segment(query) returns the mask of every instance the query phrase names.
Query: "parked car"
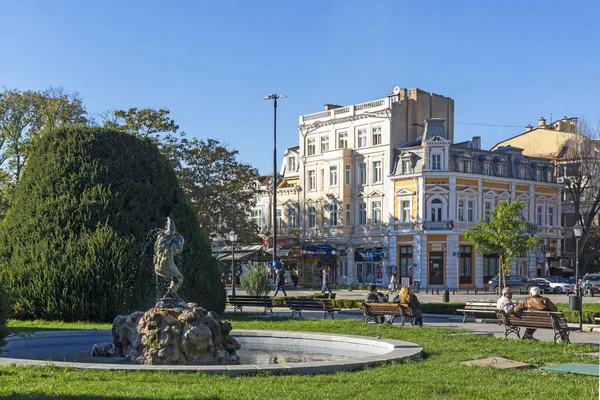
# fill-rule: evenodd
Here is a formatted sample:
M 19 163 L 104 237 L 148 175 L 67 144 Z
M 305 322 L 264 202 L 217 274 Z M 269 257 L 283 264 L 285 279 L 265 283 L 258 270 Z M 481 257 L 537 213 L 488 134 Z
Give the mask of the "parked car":
M 543 293 L 548 293 L 550 290 L 550 286 L 548 282 L 543 281 L 539 281 L 533 280 L 521 275 L 511 275 L 507 274 L 505 277 L 505 282 L 507 287 L 510 287 L 513 292 L 527 293 L 531 287 L 538 286 Z M 499 294 L 499 275 L 495 275 L 489 282 L 489 288 Z
M 538 281 L 544 281 L 548 283 L 550 287 L 551 292 L 559 294 L 562 293 L 568 293 L 572 291 L 574 286 L 570 282 L 566 281 L 561 278 L 557 276 L 546 276 L 534 278 L 532 279 Z
M 595 292 L 600 292 L 600 274 L 595 273 L 597 274 L 587 274 L 582 278 L 582 282 L 584 285 L 586 281 L 589 280 L 592 285 L 592 291 Z

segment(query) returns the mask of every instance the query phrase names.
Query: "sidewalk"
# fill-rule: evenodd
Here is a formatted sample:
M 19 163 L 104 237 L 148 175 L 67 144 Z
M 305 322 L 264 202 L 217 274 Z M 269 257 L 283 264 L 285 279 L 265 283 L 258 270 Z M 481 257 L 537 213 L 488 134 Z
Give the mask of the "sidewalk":
M 459 330 L 463 329 L 468 330 L 478 335 L 483 335 L 504 338 L 504 327 L 492 322 L 470 322 L 462 323 L 463 315 L 423 314 L 423 320 L 425 326 Z M 570 341 L 573 343 L 585 343 L 600 347 L 600 326 L 596 325 L 583 325 L 584 333 L 577 330 L 579 324 L 568 324 L 571 329 L 570 334 Z M 334 317 L 337 319 L 357 319 L 364 320 L 364 316 L 357 309 L 343 309 Z M 546 329 L 538 329 L 534 336 L 541 341 L 554 341 L 554 336 L 552 330 Z M 303 311 L 304 318 L 322 319 L 324 313 L 317 311 Z M 272 316 L 283 317 L 290 317 L 292 313 L 288 310 L 283 308 L 275 308 Z M 252 307 L 244 307 L 246 313 L 263 315 L 263 308 Z M 418 329 L 406 324 L 404 328 L 413 329 Z M 226 311 L 232 313 L 234 308 L 228 307 Z M 392 325 L 400 327 L 400 323 L 396 322 Z M 517 339 L 514 334 L 508 337 Z

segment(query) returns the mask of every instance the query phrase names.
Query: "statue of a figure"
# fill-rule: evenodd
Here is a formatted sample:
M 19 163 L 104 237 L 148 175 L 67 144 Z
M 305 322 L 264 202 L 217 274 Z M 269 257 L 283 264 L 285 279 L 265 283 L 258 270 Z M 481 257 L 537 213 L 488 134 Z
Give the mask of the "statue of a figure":
M 170 285 L 168 290 L 163 299 L 177 299 L 177 292 L 183 281 L 183 277 L 174 262 L 174 256 L 182 252 L 184 244 L 184 239 L 176 230 L 174 221 L 168 216 L 166 228 L 160 231 L 157 237 L 154 248 L 154 268 L 157 275 L 170 279 Z

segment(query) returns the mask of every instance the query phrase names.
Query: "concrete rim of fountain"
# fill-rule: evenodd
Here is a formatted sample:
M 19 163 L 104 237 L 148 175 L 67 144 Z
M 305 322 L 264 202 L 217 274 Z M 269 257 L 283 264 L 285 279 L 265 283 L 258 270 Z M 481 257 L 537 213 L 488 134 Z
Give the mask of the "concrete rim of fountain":
M 0 356 L 0 366 L 43 366 L 52 365 L 77 369 L 82 369 L 112 371 L 159 371 L 182 372 L 202 372 L 210 374 L 218 374 L 241 375 L 261 373 L 298 374 L 332 373 L 342 371 L 350 371 L 394 361 L 415 359 L 421 357 L 422 347 L 413 343 L 388 339 L 379 339 L 371 337 L 314 332 L 263 330 L 232 330 L 231 335 L 237 337 L 264 337 L 275 341 L 279 338 L 288 339 L 331 341 L 348 346 L 348 350 L 357 345 L 370 346 L 390 351 L 365 357 L 344 360 L 289 364 L 277 364 L 259 365 L 255 364 L 229 365 L 149 365 L 51 361 L 4 357 Z M 79 331 L 48 331 L 22 336 L 8 336 L 7 342 L 14 340 L 32 340 L 45 338 L 64 337 L 96 336 L 100 334 L 111 334 L 111 330 L 81 330 Z

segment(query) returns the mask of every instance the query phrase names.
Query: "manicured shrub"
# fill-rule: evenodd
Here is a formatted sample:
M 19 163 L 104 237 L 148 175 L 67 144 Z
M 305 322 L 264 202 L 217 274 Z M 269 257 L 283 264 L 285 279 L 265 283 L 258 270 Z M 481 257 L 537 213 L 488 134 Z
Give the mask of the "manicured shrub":
M 2 347 L 5 343 L 4 340 L 7 334 L 6 321 L 8 317 L 9 313 L 9 304 L 6 292 L 3 288 L 2 282 L 0 280 L 0 354 L 2 351 Z
M 257 265 L 253 265 L 248 268 L 247 274 L 241 277 L 240 280 L 241 285 L 245 290 L 248 295 L 255 296 L 263 296 L 267 295 L 270 291 L 271 287 L 269 281 L 269 275 L 265 268 L 261 266 Z
M 165 292 L 166 284 L 155 276 L 152 261 L 153 245 L 158 228 L 165 227 L 167 215 L 172 218 L 186 242 L 183 253 L 175 259 L 185 279 L 178 294 L 186 300 L 196 302 L 210 310 L 223 312 L 225 303 L 225 290 L 218 277 L 217 265 L 208 242 L 200 230 L 194 213 L 187 203 L 172 168 L 152 143 L 127 134 L 100 128 L 73 127 L 59 130 L 40 138 L 32 149 L 12 205 L 0 227 L 0 274 L 4 279 L 16 317 L 73 320 L 111 321 L 118 313 L 147 309 Z

